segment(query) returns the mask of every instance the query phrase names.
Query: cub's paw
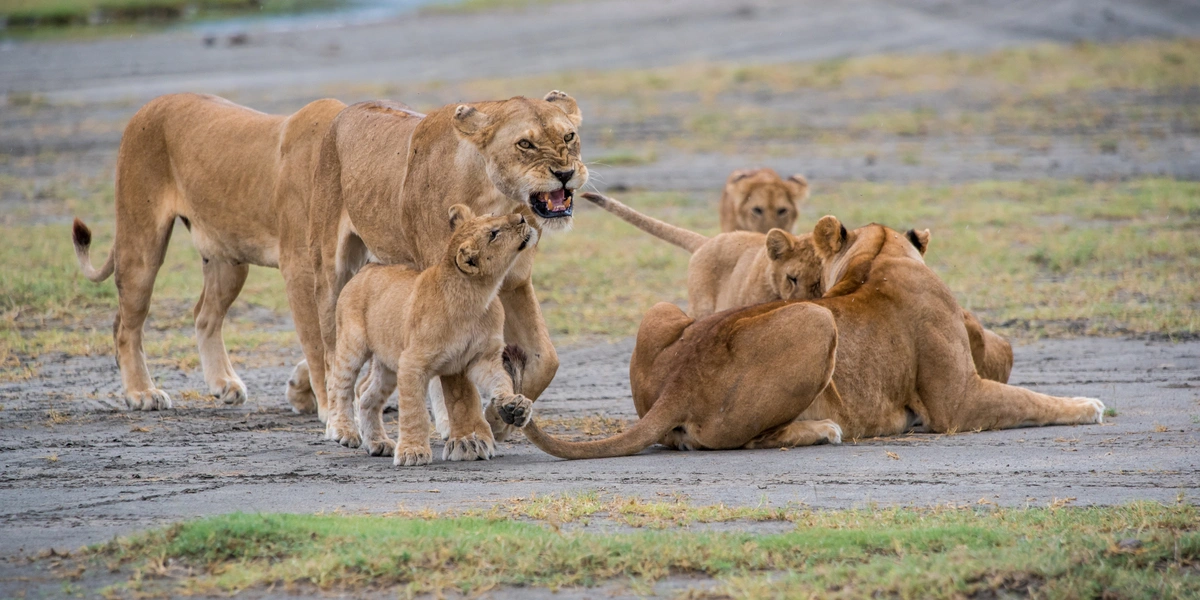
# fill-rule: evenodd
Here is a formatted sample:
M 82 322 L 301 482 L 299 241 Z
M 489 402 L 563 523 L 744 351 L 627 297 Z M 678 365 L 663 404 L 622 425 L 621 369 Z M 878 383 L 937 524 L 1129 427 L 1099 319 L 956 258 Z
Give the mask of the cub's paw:
M 1103 423 L 1103 419 L 1105 408 L 1103 402 L 1096 398 L 1080 397 L 1072 398 L 1083 405 L 1083 415 L 1079 422 L 1083 424 L 1098 424 Z
M 497 403 L 494 401 L 488 404 L 484 411 L 484 417 L 490 428 L 494 441 L 506 441 L 512 433 L 520 429 L 504 422 L 500 415 Z
M 285 395 L 294 412 L 300 414 L 314 413 L 317 409 L 317 401 L 311 385 L 309 370 L 306 361 L 301 361 L 294 369 L 286 385 Z
M 494 447 L 491 441 L 479 438 L 474 432 L 466 436 L 448 439 L 443 452 L 443 460 L 454 461 L 489 460 L 494 456 Z
M 522 395 L 518 394 L 499 402 L 498 409 L 500 417 L 506 424 L 513 425 L 517 427 L 524 427 L 532 417 L 532 401 Z
M 842 442 L 842 437 L 843 433 L 841 427 L 835 422 L 831 420 L 825 420 L 818 423 L 816 427 L 817 431 L 823 435 L 825 443 L 839 446 Z
M 164 391 L 157 389 L 150 389 L 150 390 L 131 392 L 127 393 L 125 397 L 126 406 L 131 410 L 140 410 L 147 411 L 172 409 L 172 403 L 169 397 Z
M 335 441 L 344 446 L 351 448 L 358 448 L 361 444 L 361 439 L 357 428 L 353 422 L 348 419 L 333 417 L 327 422 L 326 429 L 326 439 Z
M 385 436 L 379 437 L 367 440 L 363 445 L 368 455 L 373 456 L 394 456 L 396 453 L 396 443 Z M 431 455 L 431 449 L 427 453 Z
M 425 444 L 403 445 L 395 445 L 393 466 L 421 466 L 430 464 L 432 460 L 432 450 L 427 441 Z
M 247 400 L 247 391 L 244 383 L 237 379 L 233 379 L 226 382 L 218 388 L 211 390 L 212 395 L 217 397 L 223 403 L 227 405 L 241 405 Z

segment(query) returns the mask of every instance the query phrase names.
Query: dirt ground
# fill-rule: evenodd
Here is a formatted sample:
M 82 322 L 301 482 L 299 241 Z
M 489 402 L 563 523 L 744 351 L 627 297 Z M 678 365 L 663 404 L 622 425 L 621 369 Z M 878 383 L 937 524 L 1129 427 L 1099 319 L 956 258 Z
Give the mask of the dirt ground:
M 160 413 L 112 413 L 104 400 L 120 388 L 113 357 L 41 356 L 34 379 L 0 385 L 0 556 L 28 555 L 46 547 L 69 549 L 178 519 L 235 511 L 387 511 L 399 505 L 434 508 L 482 504 L 509 497 L 588 490 L 634 495 L 683 492 L 698 503 L 804 503 L 815 507 L 992 502 L 1009 506 L 1040 505 L 1068 497 L 1078 504 L 1107 504 L 1139 499 L 1200 501 L 1200 342 L 1086 338 L 1042 341 L 1017 347 L 1012 383 L 1049 393 L 1099 397 L 1118 414 L 1100 426 L 1030 429 L 949 436 L 923 435 L 795 450 L 686 453 L 656 450 L 624 459 L 566 462 L 548 457 L 523 440 L 502 444 L 494 461 L 404 469 L 322 440 L 315 417 L 291 414 L 281 392 L 299 350 L 240 369 L 252 399 L 236 410 L 173 392 L 178 409 Z M 670 65 L 702 60 L 773 62 L 877 53 L 940 50 L 975 51 L 1042 41 L 1106 40 L 1193 35 L 1200 30 L 1200 5 L 1185 2 L 1079 1 L 1033 2 L 766 2 L 680 1 L 656 3 L 596 0 L 490 15 L 438 15 L 344 29 L 289 32 L 254 31 L 248 45 L 203 48 L 198 31 L 187 30 L 130 39 L 0 45 L 0 93 L 27 94 L 49 104 L 32 114 L 0 106 L 0 174 L 37 182 L 68 170 L 100 177 L 111 171 L 123 121 L 146 99 L 164 92 L 191 90 L 225 94 L 265 110 L 294 110 L 300 102 L 364 82 L 518 76 L 577 68 L 602 69 Z M 895 136 L 831 155 L 809 147 L 765 159 L 766 165 L 804 162 L 813 179 L 904 181 L 1162 175 L 1200 178 L 1200 137 L 1187 132 L 1114 153 L 1100 151 L 1086 134 L 1057 137 L 1053 148 L 1000 168 L 989 157 L 1008 143 L 991 136 L 923 141 L 930 154 L 917 166 L 889 156 L 864 164 L 866 145 L 908 143 Z M 631 341 L 564 347 L 558 378 L 537 406 L 541 417 L 634 416 L 626 378 Z M 605 186 L 714 191 L 731 168 L 744 166 L 736 155 L 666 152 L 650 165 L 593 168 Z M 159 364 L 154 375 L 166 391 L 202 388 L 200 373 Z M 26 197 L 0 189 L 0 211 L 23 209 L 29 221 L 69 222 L 65 215 L 38 212 Z M 797 110 L 821 110 L 828 118 L 869 108 L 868 102 L 831 105 L 816 95 L 792 100 Z M 596 131 L 615 130 L 617 142 L 639 140 L 647 127 L 628 132 L 602 118 L 585 125 L 585 144 L 596 144 Z M 0 597 L 20 588 L 11 565 L 0 567 Z M 1193 97 L 1165 101 L 1194 105 Z

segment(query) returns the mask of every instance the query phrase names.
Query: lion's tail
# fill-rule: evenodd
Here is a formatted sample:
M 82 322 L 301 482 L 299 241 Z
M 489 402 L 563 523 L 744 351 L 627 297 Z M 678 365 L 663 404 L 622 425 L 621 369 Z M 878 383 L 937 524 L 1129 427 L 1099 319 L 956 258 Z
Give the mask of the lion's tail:
M 582 195 L 586 199 L 644 231 L 693 253 L 710 239 L 702 235 L 664 222 L 641 213 L 616 200 L 597 193 L 588 192 Z
M 561 440 L 542 431 L 532 419 L 523 428 L 526 437 L 536 446 L 547 453 L 560 458 L 569 459 L 603 458 L 633 455 L 654 444 L 680 423 L 678 417 L 670 412 L 663 402 L 659 402 L 641 419 L 629 429 L 608 439 L 583 442 L 570 442 Z
M 89 228 L 79 219 L 75 217 L 73 225 L 72 237 L 77 258 L 81 269 L 85 277 L 93 282 L 102 282 L 114 273 L 115 253 L 111 250 L 105 262 L 98 271 L 92 266 L 89 253 L 92 236 Z

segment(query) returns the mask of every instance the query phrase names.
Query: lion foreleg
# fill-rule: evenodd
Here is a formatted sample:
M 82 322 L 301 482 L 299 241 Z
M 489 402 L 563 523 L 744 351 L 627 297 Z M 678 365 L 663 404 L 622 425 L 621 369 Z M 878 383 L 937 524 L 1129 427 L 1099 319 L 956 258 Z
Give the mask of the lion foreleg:
M 532 416 L 532 402 L 522 395 L 514 393 L 512 381 L 505 369 L 502 357 L 500 339 L 492 350 L 471 363 L 468 368 L 467 375 L 481 395 L 498 414 L 502 416 L 502 421 L 506 424 L 511 422 L 514 428 L 524 427 Z M 495 431 L 495 427 L 489 419 L 489 426 L 495 438 L 502 439 Z M 507 436 L 508 429 L 502 431 Z
M 236 373 L 230 361 L 222 337 L 223 322 L 229 308 L 240 292 L 247 278 L 249 267 L 245 264 L 238 265 L 223 261 L 204 259 L 202 268 L 204 279 L 203 291 L 194 311 L 196 338 L 202 368 L 209 393 L 217 397 L 225 404 L 238 405 L 244 403 L 247 397 L 246 386 Z
M 840 444 L 842 439 L 842 431 L 840 426 L 832 420 L 825 419 L 816 421 L 798 420 L 764 433 L 744 446 L 749 449 L 758 448 L 775 448 L 784 447 L 807 446 L 825 443 Z
M 450 424 L 450 435 L 446 442 L 443 455 L 443 460 L 458 461 L 484 459 L 490 459 L 494 454 L 494 437 L 491 426 L 483 417 L 480 397 L 475 387 L 467 377 L 461 375 L 441 376 L 441 382 Z
M 396 373 L 396 382 L 398 393 L 398 404 L 399 436 L 395 447 L 393 465 L 398 466 L 417 466 L 429 464 L 432 459 L 432 451 L 429 439 L 430 422 L 425 403 L 425 397 L 430 377 L 428 362 L 415 356 L 410 352 L 405 352 L 401 356 Z
M 525 356 L 520 389 L 514 390 L 532 400 L 537 399 L 551 383 L 559 365 L 559 359 L 551 341 L 531 282 L 527 281 L 512 289 L 502 290 L 499 295 L 504 309 L 504 339 L 506 344 L 517 347 Z

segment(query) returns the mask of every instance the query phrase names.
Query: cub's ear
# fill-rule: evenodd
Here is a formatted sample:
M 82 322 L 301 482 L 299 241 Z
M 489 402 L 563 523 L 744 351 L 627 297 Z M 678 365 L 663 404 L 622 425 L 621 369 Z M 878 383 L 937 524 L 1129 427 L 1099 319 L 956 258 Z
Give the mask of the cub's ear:
M 768 233 L 765 241 L 768 255 L 771 261 L 778 261 L 791 255 L 794 248 L 794 243 L 791 235 L 779 228 L 773 228 Z
M 827 215 L 818 221 L 813 231 L 812 242 L 817 253 L 823 260 L 827 260 L 842 250 L 848 237 L 848 232 L 842 223 L 835 216 Z
M 452 232 L 461 224 L 476 217 L 471 208 L 463 204 L 454 204 L 449 209 L 449 225 Z
M 806 178 L 800 174 L 795 174 L 784 180 L 784 182 L 794 202 L 800 202 L 808 198 L 809 192 L 809 185 Z
M 464 136 L 470 137 L 482 132 L 492 124 L 491 118 L 486 114 L 469 105 L 460 105 L 456 108 L 453 119 L 455 128 Z
M 927 229 L 920 231 L 911 229 L 905 234 L 909 240 L 919 252 L 922 256 L 926 253 L 930 239 L 930 231 Z
M 544 97 L 545 101 L 549 102 L 558 107 L 565 113 L 570 121 L 577 127 L 581 125 L 582 121 L 582 115 L 577 103 L 572 97 L 565 93 L 557 90 L 553 90 Z
M 466 241 L 458 249 L 455 259 L 457 267 L 464 273 L 468 275 L 474 275 L 478 273 L 480 269 L 478 262 L 479 253 L 478 249 L 473 241 Z
M 758 172 L 761 169 L 740 169 L 732 172 L 727 179 L 726 185 L 731 185 Z

